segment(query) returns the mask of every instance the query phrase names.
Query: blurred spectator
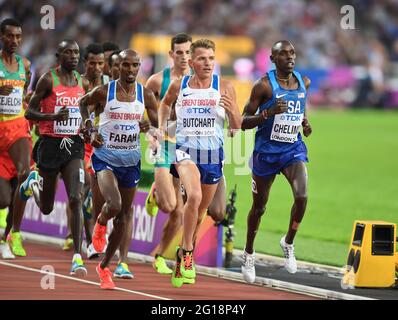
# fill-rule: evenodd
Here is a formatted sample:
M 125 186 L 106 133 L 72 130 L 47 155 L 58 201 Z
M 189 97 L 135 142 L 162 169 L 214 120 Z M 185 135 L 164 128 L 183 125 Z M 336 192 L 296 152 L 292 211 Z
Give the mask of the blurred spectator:
M 311 77 L 312 72 L 317 76 L 323 74 L 315 88 L 317 99 L 326 105 L 333 104 L 379 107 L 383 105 L 387 94 L 392 90 L 388 84 L 390 79 L 398 77 L 394 72 L 386 73 L 397 68 L 391 68 L 390 63 L 398 63 L 398 2 L 394 0 L 354 0 L 350 1 L 300 0 L 161 0 L 131 1 L 123 0 L 54 0 L 45 2 L 17 0 L 10 1 L 0 0 L 0 20 L 9 17 L 15 17 L 23 23 L 24 40 L 20 53 L 30 58 L 37 77 L 54 64 L 54 54 L 57 43 L 63 38 L 74 38 L 82 48 L 93 42 L 113 41 L 121 48 L 128 48 L 132 34 L 140 32 L 155 34 L 174 34 L 178 32 L 187 32 L 193 34 L 240 35 L 248 36 L 255 40 L 257 50 L 252 57 L 253 65 L 244 60 L 236 63 L 235 68 L 242 76 L 242 65 L 252 69 L 252 75 L 244 74 L 245 78 L 259 78 L 271 65 L 269 58 L 271 44 L 278 40 L 289 39 L 297 48 L 297 65 Z M 41 30 L 40 25 L 40 7 L 46 3 L 54 6 L 56 15 L 55 30 Z M 340 7 L 348 3 L 355 7 L 356 30 L 343 30 L 340 26 Z M 336 102 L 335 93 L 342 90 L 338 80 L 344 72 L 350 75 L 352 81 L 345 81 L 346 94 Z

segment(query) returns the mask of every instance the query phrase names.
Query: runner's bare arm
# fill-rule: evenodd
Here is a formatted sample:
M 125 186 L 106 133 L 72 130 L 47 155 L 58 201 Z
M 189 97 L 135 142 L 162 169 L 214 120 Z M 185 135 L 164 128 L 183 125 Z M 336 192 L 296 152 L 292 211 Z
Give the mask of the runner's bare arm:
M 149 89 L 144 87 L 144 95 L 145 107 L 150 121 L 152 126 L 157 127 L 158 127 L 158 121 L 157 106 L 157 102 L 154 93 Z
M 160 96 L 161 82 L 161 74 L 159 73 L 155 73 L 157 74 L 152 75 L 147 81 L 145 85 L 146 88 L 152 91 L 155 97 L 158 104 L 159 104 L 160 100 Z
M 236 93 L 234 88 L 231 82 L 223 79 L 221 81 L 221 91 L 220 106 L 224 108 L 227 114 L 229 122 L 229 129 L 240 129 L 242 122 L 242 117 L 239 110 L 236 100 Z
M 304 117 L 302 123 L 303 129 L 303 133 L 305 137 L 308 137 L 312 132 L 312 128 L 309 122 L 307 114 L 308 100 L 307 101 L 307 106 L 304 113 Z M 304 82 L 307 92 L 309 88 L 310 87 L 311 81 L 308 77 L 303 77 Z
M 30 99 L 28 108 L 25 114 L 25 118 L 29 120 L 41 121 L 52 120 L 67 120 L 69 115 L 68 109 L 62 107 L 58 113 L 45 113 L 41 112 L 40 107 L 40 102 L 45 98 L 51 94 L 52 86 L 52 78 L 49 72 L 41 77 L 38 82 L 35 91 Z
M 31 66 L 31 62 L 27 59 L 25 58 L 23 59 L 25 72 L 26 76 L 26 79 L 24 87 L 24 97 L 27 93 L 27 92 L 31 79 L 31 72 L 30 68 Z
M 167 127 L 167 120 L 169 119 L 172 105 L 177 100 L 181 84 L 181 80 L 177 79 L 172 81 L 164 97 L 160 103 L 158 114 L 159 130 L 164 131 Z
M 272 89 L 266 77 L 257 80 L 252 88 L 251 93 L 249 100 L 246 104 L 243 112 L 243 116 L 242 129 L 251 129 L 259 125 L 264 122 L 267 118 L 276 114 L 286 112 L 287 110 L 287 102 L 282 100 L 277 100 L 274 106 L 271 107 L 256 115 L 257 111 L 261 105 L 265 103 L 272 98 Z
M 94 126 L 89 118 L 89 110 L 90 106 L 95 106 L 94 112 L 97 114 L 102 112 L 106 100 L 108 84 L 99 86 L 92 90 L 82 97 L 79 104 L 80 112 L 82 117 L 82 121 L 84 125 L 84 129 L 87 130 L 91 129 Z

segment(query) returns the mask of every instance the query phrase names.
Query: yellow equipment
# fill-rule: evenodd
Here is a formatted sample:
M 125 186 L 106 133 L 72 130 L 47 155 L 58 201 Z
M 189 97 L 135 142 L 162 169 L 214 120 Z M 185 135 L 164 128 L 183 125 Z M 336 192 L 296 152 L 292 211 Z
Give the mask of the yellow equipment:
M 352 240 L 350 244 L 346 270 L 343 279 L 343 285 L 359 287 L 390 287 L 395 285 L 396 241 L 396 224 L 382 221 L 355 221 L 352 234 Z

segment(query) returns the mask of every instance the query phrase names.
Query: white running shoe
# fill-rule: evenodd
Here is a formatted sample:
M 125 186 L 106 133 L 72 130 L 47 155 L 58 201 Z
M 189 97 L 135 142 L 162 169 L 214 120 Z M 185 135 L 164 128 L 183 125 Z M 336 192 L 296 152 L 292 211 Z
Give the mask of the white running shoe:
M 252 254 L 248 254 L 245 250 L 242 256 L 243 261 L 242 262 L 241 270 L 244 280 L 249 283 L 254 283 L 256 276 L 254 262 L 255 264 L 255 254 L 254 250 Z
M 89 243 L 91 244 L 87 246 L 87 258 L 90 259 L 98 258 L 100 255 L 100 253 L 96 251 L 92 243 Z
M 294 244 L 288 245 L 285 241 L 285 235 L 280 241 L 280 245 L 283 251 L 285 258 L 285 262 L 284 264 L 285 268 L 288 272 L 293 274 L 297 272 L 297 264 L 295 256 L 294 248 Z
M 4 259 L 15 259 L 15 257 L 13 253 L 11 251 L 8 242 L 4 241 L 0 241 L 0 252 L 3 260 Z

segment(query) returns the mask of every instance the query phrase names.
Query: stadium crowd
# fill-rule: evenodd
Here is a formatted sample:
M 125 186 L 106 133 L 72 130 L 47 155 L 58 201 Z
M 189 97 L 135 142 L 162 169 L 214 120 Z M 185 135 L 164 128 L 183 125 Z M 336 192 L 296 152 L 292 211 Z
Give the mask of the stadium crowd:
M 391 0 L 356 0 L 352 1 L 294 0 L 151 0 L 143 1 L 105 0 L 59 0 L 46 2 L 55 8 L 55 30 L 41 30 L 40 20 L 44 16 L 40 12 L 43 3 L 20 0 L 0 0 L 0 19 L 15 17 L 23 23 L 24 37 L 20 53 L 31 59 L 37 77 L 56 60 L 52 52 L 61 38 L 76 39 L 82 48 L 92 42 L 113 41 L 123 47 L 127 47 L 134 33 L 171 34 L 186 31 L 193 34 L 240 35 L 248 36 L 255 40 L 256 50 L 252 58 L 254 66 L 252 79 L 258 77 L 270 68 L 269 56 L 271 44 L 280 39 L 289 39 L 295 44 L 298 57 L 297 62 L 299 69 L 308 73 L 315 83 L 313 101 L 317 105 L 365 107 L 398 107 L 398 2 Z M 346 4 L 351 4 L 355 9 L 355 30 L 342 29 L 340 23 L 342 16 L 339 9 Z

